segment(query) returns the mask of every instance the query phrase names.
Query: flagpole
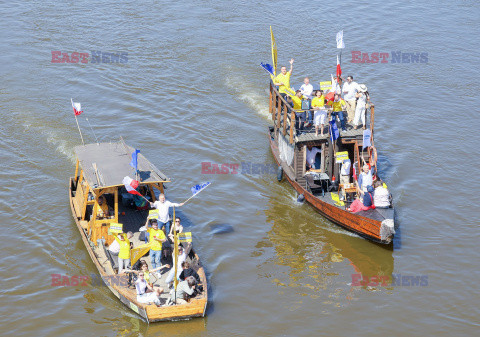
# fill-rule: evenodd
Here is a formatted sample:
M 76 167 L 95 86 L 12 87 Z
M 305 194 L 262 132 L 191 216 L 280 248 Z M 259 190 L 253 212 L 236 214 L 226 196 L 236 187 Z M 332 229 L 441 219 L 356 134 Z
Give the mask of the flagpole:
M 83 136 L 80 129 L 78 121 L 77 116 L 75 113 L 75 110 L 73 104 L 73 100 L 71 97 L 72 109 L 73 109 L 76 122 L 81 138 L 82 141 L 82 145 L 85 146 Z
M 177 280 L 177 274 L 178 254 L 178 241 L 176 227 L 174 230 L 174 294 L 175 292 L 174 300 L 175 304 L 177 304 L 176 300 Z M 175 210 L 175 206 L 173 206 L 173 225 L 171 226 L 175 226 L 175 217 L 176 219 Z
M 205 189 L 212 184 L 210 182 L 210 184 L 206 186 L 195 194 L 193 195 L 183 202 L 183 204 L 187 203 L 190 200 L 196 196 Z

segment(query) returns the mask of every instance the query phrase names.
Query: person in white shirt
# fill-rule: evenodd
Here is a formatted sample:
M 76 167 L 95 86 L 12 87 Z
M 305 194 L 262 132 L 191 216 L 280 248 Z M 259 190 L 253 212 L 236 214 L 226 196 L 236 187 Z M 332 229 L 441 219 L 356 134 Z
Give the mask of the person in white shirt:
M 318 147 L 313 147 L 310 145 L 307 146 L 306 155 L 306 164 L 308 169 L 317 169 L 316 160 L 316 155 L 320 153 L 321 153 L 321 149 L 317 148 Z
M 144 278 L 144 272 L 140 271 L 138 274 L 138 278 L 135 283 L 136 290 L 137 294 L 137 302 L 146 304 L 153 303 L 160 307 L 160 302 L 159 298 L 161 293 L 163 292 L 163 288 L 153 287 L 148 284 Z
M 354 119 L 356 103 L 356 99 L 355 94 L 359 91 L 358 89 L 358 85 L 357 83 L 353 81 L 353 77 L 352 76 L 348 76 L 347 78 L 347 82 L 343 85 L 343 97 L 346 103 L 348 119 L 347 122 L 349 123 Z
M 355 115 L 353 123 L 355 127 L 353 128 L 358 129 L 359 127 L 359 122 L 361 121 L 364 131 L 366 128 L 366 120 L 365 116 L 366 108 L 366 103 L 370 101 L 370 98 L 365 84 L 360 84 L 358 87 L 358 91 L 355 96 L 357 100 L 355 111 Z
M 350 159 L 347 159 L 343 160 L 340 172 L 340 184 L 346 185 L 344 184 L 349 184 L 350 181 L 349 176 L 350 178 L 350 173 L 351 163 Z
M 390 194 L 388 190 L 385 186 L 386 186 L 382 181 L 378 180 L 374 182 L 374 203 L 375 207 L 380 208 L 389 208 L 390 206 Z
M 177 273 L 176 277 L 178 279 L 183 269 L 182 267 L 182 263 L 186 260 L 187 256 L 187 255 L 182 246 L 179 246 L 178 249 Z M 170 286 L 174 279 L 175 269 L 173 265 L 171 269 L 169 272 L 165 281 L 165 283 L 166 283 Z M 174 251 L 172 254 L 173 261 L 175 261 Z
M 308 109 L 311 109 L 311 102 L 313 90 L 313 86 L 310 83 L 309 77 L 305 77 L 304 82 L 304 83 L 299 89 L 304 99 L 308 100 Z M 313 123 L 313 113 L 312 111 L 308 111 L 308 123 L 307 127 L 312 125 Z
M 159 228 L 161 228 L 163 223 L 165 227 L 165 232 L 167 236 L 170 231 L 169 216 L 169 208 L 173 206 L 178 207 L 183 206 L 184 203 L 173 203 L 165 199 L 165 196 L 162 192 L 159 196 L 158 200 L 153 203 L 150 202 L 150 206 L 156 208 L 158 213 L 158 218 L 157 222 L 159 223 Z

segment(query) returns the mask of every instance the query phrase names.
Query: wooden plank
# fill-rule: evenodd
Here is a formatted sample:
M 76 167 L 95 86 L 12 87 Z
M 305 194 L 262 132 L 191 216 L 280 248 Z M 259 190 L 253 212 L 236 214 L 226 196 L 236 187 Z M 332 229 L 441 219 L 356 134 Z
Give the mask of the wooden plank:
M 290 116 L 290 138 L 289 140 L 290 144 L 293 144 L 294 140 L 294 133 L 296 133 L 295 123 L 296 117 L 296 115 L 295 110 L 292 109 Z

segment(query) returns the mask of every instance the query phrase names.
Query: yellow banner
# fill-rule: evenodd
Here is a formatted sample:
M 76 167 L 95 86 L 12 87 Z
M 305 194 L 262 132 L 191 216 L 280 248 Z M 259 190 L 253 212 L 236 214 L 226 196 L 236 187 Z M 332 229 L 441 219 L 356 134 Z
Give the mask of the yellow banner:
M 186 232 L 182 233 L 178 233 L 178 241 L 181 243 L 188 242 L 192 242 L 192 233 L 190 232 Z
M 108 234 L 111 235 L 121 233 L 123 233 L 123 224 L 119 223 L 110 223 Z
M 320 89 L 324 91 L 328 89 L 331 89 L 332 87 L 332 82 L 330 81 L 326 81 L 324 82 L 320 82 Z
M 331 197 L 333 201 L 334 201 L 336 205 L 343 206 L 345 205 L 343 201 L 340 201 L 339 197 L 340 196 L 336 193 L 331 192 Z
M 293 96 L 297 95 L 296 94 L 296 92 L 290 88 L 289 88 L 285 86 L 284 88 L 288 95 Z
M 152 243 L 148 243 L 139 246 L 131 250 L 131 264 L 132 266 L 142 257 L 150 250 L 151 244 Z
M 343 160 L 349 159 L 348 156 L 348 151 L 343 151 L 345 152 L 337 152 L 336 155 L 336 163 L 343 163 Z
M 274 76 L 276 76 L 277 60 L 277 47 L 275 39 L 273 33 L 272 27 L 270 25 L 271 39 L 271 46 L 272 58 L 273 66 Z

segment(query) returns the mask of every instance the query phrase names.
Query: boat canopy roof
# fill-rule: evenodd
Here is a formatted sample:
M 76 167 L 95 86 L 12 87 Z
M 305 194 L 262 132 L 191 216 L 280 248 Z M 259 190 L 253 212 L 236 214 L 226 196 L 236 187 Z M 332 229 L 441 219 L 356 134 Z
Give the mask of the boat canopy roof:
M 121 141 L 116 143 L 97 143 L 78 146 L 74 149 L 85 179 L 91 187 L 95 189 L 119 186 L 123 186 L 123 178 L 128 175 L 135 180 L 135 175 L 134 168 L 129 164 L 132 160 L 132 153 L 136 150 Z M 153 183 L 169 182 L 168 178 L 140 153 L 138 155 L 138 176 L 140 184 Z

